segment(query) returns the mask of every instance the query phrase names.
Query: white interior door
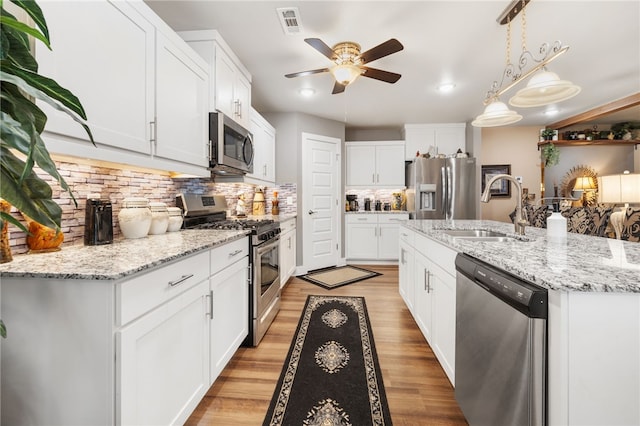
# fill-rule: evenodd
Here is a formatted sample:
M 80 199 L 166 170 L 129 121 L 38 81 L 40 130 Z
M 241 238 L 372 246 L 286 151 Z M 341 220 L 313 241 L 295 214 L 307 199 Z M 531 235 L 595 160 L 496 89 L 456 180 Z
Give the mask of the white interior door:
M 302 187 L 303 267 L 308 270 L 313 270 L 337 265 L 340 251 L 340 223 L 338 214 L 340 179 L 340 139 L 329 137 L 302 133 Z

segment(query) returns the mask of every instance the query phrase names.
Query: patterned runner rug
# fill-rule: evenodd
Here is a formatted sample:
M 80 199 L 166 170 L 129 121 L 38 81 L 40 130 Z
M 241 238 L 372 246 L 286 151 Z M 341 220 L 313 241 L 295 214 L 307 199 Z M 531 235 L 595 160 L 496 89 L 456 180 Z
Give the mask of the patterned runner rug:
M 307 300 L 263 425 L 333 425 L 337 426 L 392 425 L 364 297 L 320 296 L 310 295 Z
M 325 268 L 320 270 L 312 271 L 305 275 L 298 277 L 304 280 L 312 283 L 327 289 L 331 289 L 361 281 L 370 278 L 380 275 L 380 273 L 357 267 L 348 265 L 346 266 Z

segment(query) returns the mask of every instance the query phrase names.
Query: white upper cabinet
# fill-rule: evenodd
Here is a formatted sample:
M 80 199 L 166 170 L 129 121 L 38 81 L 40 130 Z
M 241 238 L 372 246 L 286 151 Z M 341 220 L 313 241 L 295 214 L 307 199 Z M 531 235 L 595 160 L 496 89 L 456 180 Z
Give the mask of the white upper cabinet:
M 87 2 L 42 2 L 41 7 L 50 31 L 52 50 L 47 49 L 41 42 L 36 42 L 36 55 L 40 74 L 52 78 L 79 98 L 86 111 L 88 123 L 98 147 L 105 145 L 139 153 L 151 154 L 150 123 L 154 121 L 154 90 L 155 68 L 154 64 L 155 32 L 154 26 L 126 2 L 91 1 Z M 66 114 L 56 110 L 43 103 L 38 103 L 49 117 L 45 131 L 86 141 L 88 137 L 83 128 Z M 90 143 L 81 143 L 96 150 Z M 102 40 L 97 46 L 96 40 Z
M 245 128 L 249 128 L 250 124 L 251 90 L 251 76 L 231 49 L 216 30 L 204 30 L 200 31 L 186 31 L 178 33 L 209 64 L 209 73 L 212 77 L 210 83 L 210 110 L 223 112 Z
M 383 188 L 401 188 L 405 186 L 405 148 L 404 141 L 391 141 L 387 142 L 346 142 L 346 187 Z
M 421 155 L 429 152 L 448 155 L 456 153 L 459 148 L 464 153 L 466 150 L 466 123 L 441 123 L 439 124 L 406 124 L 403 129 L 404 137 L 406 145 L 406 159 L 412 161 L 418 151 Z
M 203 175 L 209 175 L 207 151 L 208 74 L 207 65 L 176 33 L 142 2 L 114 2 L 102 0 L 87 2 L 45 2 L 41 5 L 51 33 L 53 51 L 36 43 L 36 56 L 41 74 L 52 78 L 76 95 L 84 106 L 97 147 L 87 142 L 88 137 L 82 127 L 65 114 L 44 105 L 43 109 L 49 118 L 44 136 L 52 152 L 159 169 Z M 96 46 L 96 40 L 103 41 Z
M 254 154 L 253 169 L 253 173 L 246 175 L 244 181 L 259 184 L 275 184 L 275 137 L 276 135 L 275 128 L 264 119 L 258 112 L 251 108 L 250 113 L 250 125 L 249 129 L 253 136 Z
M 201 67 L 191 59 L 182 47 L 187 47 L 174 42 L 161 34 L 158 34 L 157 63 L 157 122 L 155 130 L 155 155 L 169 159 L 174 159 L 206 167 L 208 166 L 208 75 L 206 69 Z

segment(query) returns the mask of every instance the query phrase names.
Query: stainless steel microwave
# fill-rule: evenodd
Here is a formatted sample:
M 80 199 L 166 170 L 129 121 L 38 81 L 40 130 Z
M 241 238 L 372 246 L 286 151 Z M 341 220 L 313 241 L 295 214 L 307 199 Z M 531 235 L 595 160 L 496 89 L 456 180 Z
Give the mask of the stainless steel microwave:
M 210 144 L 210 168 L 214 174 L 225 175 L 242 175 L 253 172 L 253 165 L 254 151 L 252 134 L 230 118 L 219 112 L 210 113 L 209 132 Z

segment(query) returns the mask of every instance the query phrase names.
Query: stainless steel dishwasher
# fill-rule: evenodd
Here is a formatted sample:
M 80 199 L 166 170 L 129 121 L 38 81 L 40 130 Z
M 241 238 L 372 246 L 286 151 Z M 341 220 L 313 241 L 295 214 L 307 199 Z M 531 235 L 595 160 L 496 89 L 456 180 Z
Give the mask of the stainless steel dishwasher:
M 547 295 L 547 290 L 505 272 L 464 254 L 459 254 L 456 259 L 457 281 L 456 310 L 455 391 L 455 396 L 470 426 L 530 426 L 546 425 Z

